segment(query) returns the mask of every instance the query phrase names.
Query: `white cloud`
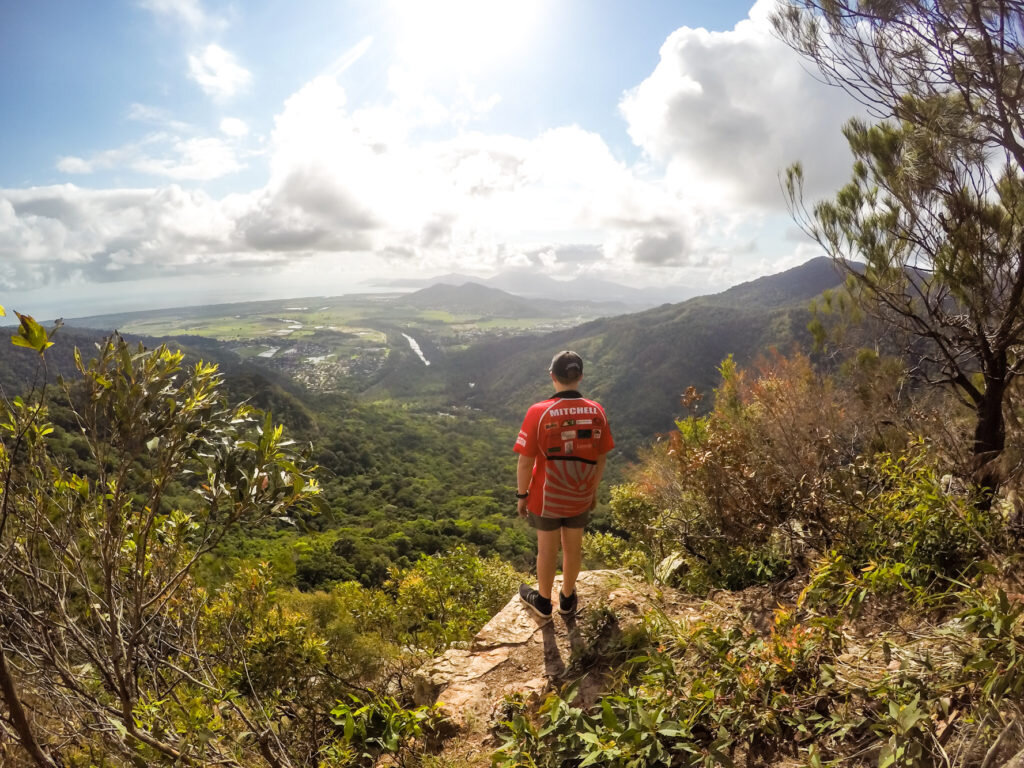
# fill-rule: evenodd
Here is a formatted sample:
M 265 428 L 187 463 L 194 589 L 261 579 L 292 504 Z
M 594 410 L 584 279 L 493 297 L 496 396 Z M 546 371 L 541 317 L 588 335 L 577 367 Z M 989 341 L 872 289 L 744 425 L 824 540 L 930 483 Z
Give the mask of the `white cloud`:
M 208 181 L 236 172 L 245 167 L 243 156 L 247 154 L 243 141 L 249 130 L 248 125 L 240 118 L 226 117 L 221 120 L 219 126 L 222 136 L 205 137 L 200 135 L 197 127 L 175 119 L 166 109 L 134 102 L 126 114 L 128 120 L 152 125 L 156 128 L 138 140 L 119 147 L 95 152 L 87 156 L 62 156 L 55 165 L 61 172 L 73 175 L 83 175 L 112 170 L 127 170 L 174 180 Z
M 181 22 L 190 27 L 197 28 L 202 26 L 206 21 L 206 16 L 197 0 L 140 0 L 140 5 L 158 15 L 169 17 Z
M 769 36 L 762 2 L 731 32 L 679 29 L 666 40 L 657 69 L 623 98 L 621 108 L 632 137 L 646 151 L 643 161 L 630 165 L 617 157 L 598 133 L 570 124 L 529 137 L 481 132 L 468 126 L 498 98 L 477 96 L 469 86 L 442 100 L 412 68 L 394 68 L 384 100 L 352 106 L 333 72 L 310 81 L 282 104 L 266 149 L 269 174 L 263 187 L 219 200 L 172 185 L 160 189 L 103 192 L 72 187 L 0 191 L 0 261 L 19 259 L 13 282 L 33 286 L 73 273 L 89 280 L 131 280 L 172 273 L 214 274 L 230 269 L 287 265 L 297 274 L 305 263 L 341 275 L 382 261 L 407 272 L 460 270 L 480 273 L 518 264 L 560 275 L 662 275 L 664 281 L 741 275 L 743 279 L 794 258 L 793 244 L 761 244 L 757 234 L 779 227 L 777 171 L 802 158 L 814 189 L 834 188 L 849 172 L 838 128 L 847 111 L 846 97 L 817 85 L 801 68 L 797 57 Z M 215 138 L 173 128 L 170 116 L 153 107 L 133 105 L 129 117 L 161 127 L 136 143 L 84 157 L 62 157 L 57 166 L 67 174 L 126 168 L 175 181 L 217 178 L 242 168 L 248 125 L 237 117 L 222 117 Z M 195 79 L 212 95 L 227 96 L 249 83 L 249 76 L 227 51 L 211 45 L 191 62 Z M 366 40 L 340 59 L 342 70 L 369 47 Z
M 74 156 L 66 156 L 59 158 L 56 164 L 57 169 L 65 173 L 77 175 L 91 174 L 99 171 L 122 167 L 130 167 L 135 159 L 142 155 L 146 145 L 162 140 L 162 135 L 155 134 L 138 142 L 126 145 L 123 147 L 97 152 L 86 158 Z
M 65 156 L 58 159 L 56 166 L 58 170 L 70 174 L 88 174 L 93 173 L 97 165 L 95 161 L 91 161 L 75 156 Z
M 246 243 L 255 250 L 292 250 L 316 248 L 327 250 L 367 250 L 370 246 L 367 233 L 377 225 L 375 210 L 387 193 L 381 163 L 370 140 L 359 135 L 345 109 L 345 93 L 332 78 L 319 77 L 288 99 L 281 114 L 276 117 L 268 185 L 257 194 L 255 205 L 238 223 Z
M 61 156 L 56 165 L 57 169 L 67 174 L 82 175 L 106 170 L 125 169 L 140 173 L 176 180 L 191 180 L 204 181 L 219 178 L 244 168 L 237 146 L 231 141 L 219 138 L 182 137 L 160 132 L 147 135 L 142 140 L 121 147 L 98 152 L 86 158 L 74 156 Z
M 162 176 L 176 180 L 209 180 L 219 178 L 242 169 L 242 165 L 233 146 L 217 138 L 192 138 L 184 140 L 178 138 L 172 142 L 170 157 L 140 157 L 132 165 L 133 169 L 139 172 Z
M 175 265 L 199 271 L 221 269 L 223 265 L 310 257 L 315 254 L 375 253 L 422 268 L 492 269 L 539 260 L 553 270 L 604 269 L 610 262 L 679 266 L 691 258 L 694 215 L 660 182 L 646 180 L 614 156 L 600 135 L 574 125 L 553 129 L 531 139 L 462 130 L 446 140 L 416 140 L 414 128 L 424 124 L 425 114 L 394 93 L 392 102 L 350 112 L 344 89 L 331 77 L 319 77 L 289 98 L 276 118 L 269 151 L 269 179 L 263 188 L 218 202 L 201 195 L 184 207 L 182 190 L 175 187 L 121 199 L 126 208 L 119 217 L 110 202 L 89 202 L 101 193 L 67 186 L 46 191 L 45 215 L 35 197 L 13 196 L 21 227 L 60 225 L 89 265 L 81 274 L 131 280 Z M 123 167 L 176 180 L 214 178 L 240 168 L 239 149 L 230 138 L 181 137 L 158 132 L 135 144 L 85 157 L 63 157 L 58 166 L 68 174 Z M 212 221 L 209 239 L 182 235 L 182 221 Z M 224 134 L 240 133 L 244 124 L 225 117 L 220 126 Z M 378 130 L 383 121 L 392 127 L 389 134 Z M 456 115 L 448 113 L 448 125 L 458 124 Z M 127 230 L 116 222 L 133 221 Z M 96 221 L 110 222 L 98 230 Z
M 239 64 L 233 54 L 216 44 L 210 43 L 199 53 L 188 56 L 190 77 L 198 83 L 205 93 L 215 98 L 222 99 L 229 98 L 248 86 L 251 81 L 251 73 Z
M 174 185 L 156 190 L 88 190 L 69 185 L 19 190 L 0 190 L 0 262 L 12 267 L 8 274 L 9 288 L 22 289 L 68 279 L 90 282 L 173 273 L 184 268 L 199 269 L 223 268 L 249 256 L 235 248 L 233 207 L 239 202 L 233 197 L 218 202 L 202 192 L 184 190 Z
M 41 220 L 31 216 L 21 217 L 10 201 L 0 197 L 0 261 L 5 267 L 0 273 L 0 288 L 10 291 L 17 290 L 26 286 L 52 282 L 58 276 L 62 266 L 80 260 L 81 254 L 66 247 L 67 229 L 61 222 L 54 220 Z
M 689 263 L 690 247 L 682 231 L 674 228 L 627 231 L 612 235 L 606 247 L 613 255 L 630 257 L 638 264 L 648 266 L 676 266 Z
M 672 33 L 661 48 L 659 63 L 650 76 L 625 95 L 620 106 L 633 140 L 656 161 L 667 166 L 667 178 L 675 188 L 723 207 L 747 203 L 779 209 L 784 203 L 778 180 L 780 172 L 796 161 L 803 161 L 810 195 L 832 190 L 848 178 L 852 160 L 839 129 L 850 116 L 863 110 L 841 91 L 818 82 L 804 68 L 800 58 L 772 35 L 767 17 L 774 2 L 761 0 L 732 31 L 718 32 L 683 27 Z
M 249 132 L 249 127 L 246 122 L 238 118 L 230 117 L 226 117 L 221 120 L 219 127 L 222 133 L 231 137 L 245 137 Z
M 197 32 L 212 29 L 222 28 L 225 24 L 223 19 L 208 14 L 203 8 L 199 0 L 139 0 L 139 5 L 160 17 L 166 18 L 181 24 L 191 31 Z
M 155 125 L 162 129 L 179 133 L 189 133 L 195 131 L 194 127 L 182 121 L 176 120 L 167 110 L 154 106 L 138 103 L 133 103 L 128 110 L 127 116 L 129 120 Z

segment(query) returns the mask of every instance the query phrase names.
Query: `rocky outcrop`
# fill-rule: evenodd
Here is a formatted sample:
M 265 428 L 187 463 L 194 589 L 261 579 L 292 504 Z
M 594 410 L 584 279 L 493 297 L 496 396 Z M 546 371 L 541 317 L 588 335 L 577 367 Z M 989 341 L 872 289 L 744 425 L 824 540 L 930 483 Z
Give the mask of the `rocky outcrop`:
M 502 719 L 506 696 L 541 697 L 558 685 L 587 671 L 591 672 L 580 687 L 582 702 L 600 690 L 601 671 L 586 668 L 596 643 L 606 643 L 639 622 L 654 609 L 678 617 L 697 614 L 698 604 L 635 580 L 628 572 L 607 570 L 582 572 L 576 585 L 581 608 L 576 616 L 564 617 L 555 612 L 550 620 L 539 619 L 515 597 L 478 632 L 468 649 L 452 649 L 421 667 L 414 676 L 417 704 L 440 703 L 461 735 L 455 738 L 463 761 L 477 754 L 481 765 L 487 765 L 485 743 L 493 725 Z M 560 589 L 560 580 L 556 579 L 555 590 Z

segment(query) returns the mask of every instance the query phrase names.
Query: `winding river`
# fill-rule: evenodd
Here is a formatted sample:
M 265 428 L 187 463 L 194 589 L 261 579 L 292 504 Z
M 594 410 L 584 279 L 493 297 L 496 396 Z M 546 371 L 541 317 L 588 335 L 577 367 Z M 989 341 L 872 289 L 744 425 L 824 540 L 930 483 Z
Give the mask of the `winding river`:
M 414 338 L 405 333 L 401 333 L 408 342 L 412 350 L 416 353 L 426 366 L 430 366 L 430 361 L 426 359 L 419 345 Z

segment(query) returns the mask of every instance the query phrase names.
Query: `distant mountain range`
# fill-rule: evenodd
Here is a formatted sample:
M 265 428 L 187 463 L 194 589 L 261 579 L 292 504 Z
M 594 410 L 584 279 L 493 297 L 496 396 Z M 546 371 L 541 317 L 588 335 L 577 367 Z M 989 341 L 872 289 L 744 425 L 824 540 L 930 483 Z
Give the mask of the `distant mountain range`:
M 567 329 L 544 334 L 515 335 L 476 341 L 457 351 L 447 351 L 424 337 L 420 339 L 432 363 L 428 369 L 410 355 L 398 354 L 367 396 L 400 400 L 426 398 L 452 404 L 473 406 L 508 419 L 518 419 L 528 404 L 551 393 L 546 371 L 552 355 L 560 349 L 576 349 L 585 359 L 584 391 L 605 403 L 619 441 L 636 444 L 670 428 L 681 413 L 679 395 L 691 384 L 709 396 L 718 382 L 717 366 L 731 353 L 740 365 L 747 365 L 774 346 L 785 352 L 797 346 L 810 350 L 809 302 L 826 290 L 841 285 L 842 278 L 831 261 L 820 257 L 788 271 L 741 284 L 718 294 L 694 298 L 631 314 L 608 316 Z M 459 286 L 435 285 L 403 296 L 384 299 L 420 308 L 437 308 L 492 317 L 538 317 L 538 302 L 470 282 Z M 15 393 L 32 380 L 35 357 L 7 345 L 0 345 L 0 388 Z M 73 372 L 72 348 L 79 345 L 86 356 L 99 333 L 64 327 L 56 346 L 46 355 L 51 374 Z M 234 357 L 215 340 L 184 336 L 177 341 L 209 359 L 221 359 L 228 373 L 240 372 Z
M 393 298 L 396 304 L 423 309 L 436 309 L 456 313 L 476 314 L 483 317 L 520 318 L 569 317 L 580 315 L 587 317 L 620 315 L 630 312 L 630 306 L 622 302 L 604 301 L 591 301 L 570 298 L 552 299 L 530 299 L 475 282 L 466 282 L 459 284 L 437 283 L 417 291 Z
M 482 318 L 520 319 L 594 317 L 619 315 L 636 311 L 637 305 L 619 301 L 588 299 L 567 295 L 552 299 L 527 298 L 457 275 L 450 275 L 448 284 L 443 279 L 417 291 L 386 294 L 363 294 L 362 298 L 372 297 L 380 307 L 386 304 L 402 308 L 443 310 L 454 314 L 476 315 Z M 193 320 L 230 315 L 287 311 L 287 305 L 325 302 L 329 304 L 348 297 L 308 297 L 297 299 L 259 301 L 147 310 L 73 318 L 66 322 L 79 328 L 115 329 L 143 320 L 162 318 L 187 317 Z
M 552 390 L 546 371 L 553 353 L 568 348 L 578 351 L 585 360 L 584 390 L 604 403 L 619 437 L 638 440 L 672 428 L 674 418 L 680 415 L 679 395 L 691 384 L 709 396 L 718 382 L 717 367 L 729 353 L 742 365 L 751 363 L 761 354 L 775 346 L 786 352 L 795 345 L 810 349 L 809 302 L 826 290 L 841 285 L 842 277 L 828 258 L 818 258 L 785 272 L 738 285 L 723 292 L 628 315 L 601 319 L 548 335 L 501 339 L 473 346 L 453 356 L 438 368 L 447 371 L 450 396 L 456 401 L 513 417 Z
M 513 317 L 530 316 L 535 312 L 535 303 L 504 291 L 484 286 L 478 283 L 467 282 L 462 284 L 438 283 L 395 299 L 396 303 L 421 308 L 432 308 L 486 314 L 494 314 Z
M 694 291 L 675 287 L 639 289 L 595 278 L 583 277 L 565 281 L 555 279 L 536 272 L 523 270 L 506 272 L 491 278 L 482 278 L 455 273 L 425 279 L 417 278 L 401 278 L 373 283 L 377 286 L 397 290 L 419 289 L 436 284 L 460 285 L 471 283 L 497 289 L 523 297 L 559 300 L 579 300 L 599 302 L 620 302 L 632 310 L 647 308 L 668 302 L 679 302 L 695 295 Z

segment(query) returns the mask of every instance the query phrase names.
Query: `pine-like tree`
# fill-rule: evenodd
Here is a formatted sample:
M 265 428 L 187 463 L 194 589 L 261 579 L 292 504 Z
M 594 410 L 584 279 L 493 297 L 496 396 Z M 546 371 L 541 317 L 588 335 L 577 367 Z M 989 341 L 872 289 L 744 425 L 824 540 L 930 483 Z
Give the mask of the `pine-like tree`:
M 855 157 L 852 178 L 833 199 L 808 205 L 803 198 L 801 168 L 796 164 L 786 173 L 786 190 L 796 220 L 848 272 L 851 292 L 866 310 L 910 332 L 919 369 L 931 382 L 951 387 L 975 412 L 973 451 L 977 483 L 993 491 L 1003 479 L 997 462 L 1006 442 L 1004 407 L 1011 382 L 1024 371 L 1024 202 L 1024 3 L 995 0 L 782 0 L 772 19 L 778 36 L 817 67 L 825 80 L 856 97 L 878 122 L 854 119 L 843 129 Z

